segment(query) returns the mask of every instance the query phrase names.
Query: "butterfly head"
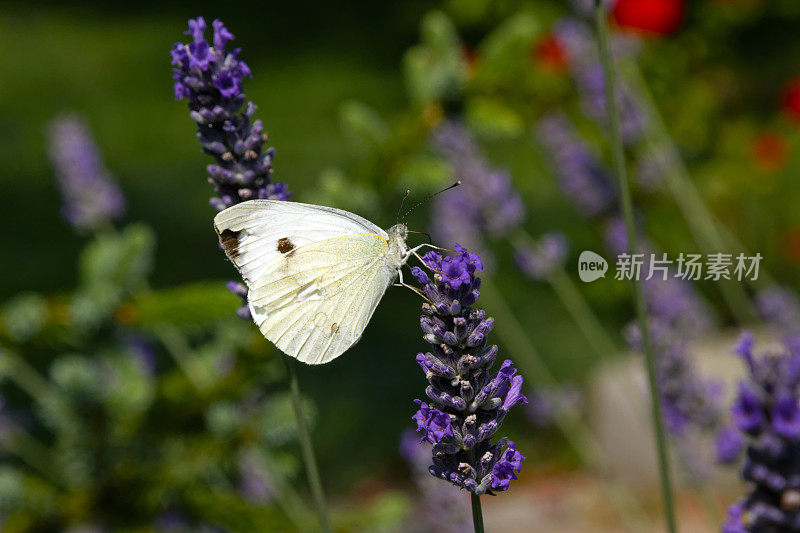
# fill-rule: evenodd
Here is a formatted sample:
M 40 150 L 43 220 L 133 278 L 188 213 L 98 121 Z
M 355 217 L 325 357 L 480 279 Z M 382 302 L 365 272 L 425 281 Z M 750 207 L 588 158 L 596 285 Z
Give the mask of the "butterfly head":
M 387 230 L 388 238 L 390 245 L 394 243 L 404 245 L 408 235 L 408 231 L 407 226 L 403 223 L 398 223 Z

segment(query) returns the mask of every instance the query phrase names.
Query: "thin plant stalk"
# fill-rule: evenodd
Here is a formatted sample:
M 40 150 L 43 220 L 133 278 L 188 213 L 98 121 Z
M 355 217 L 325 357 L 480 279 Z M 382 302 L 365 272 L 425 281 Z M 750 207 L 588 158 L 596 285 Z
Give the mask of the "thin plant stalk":
M 617 347 L 598 321 L 596 316 L 572 281 L 561 267 L 554 270 L 547 280 L 579 328 L 590 343 L 599 357 L 606 358 L 617 352 Z
M 481 296 L 487 307 L 491 308 L 496 320 L 494 330 L 502 340 L 511 353 L 518 354 L 518 360 L 526 373 L 535 381 L 546 386 L 554 386 L 558 384 L 541 356 L 528 337 L 525 329 L 489 277 L 482 277 Z M 567 412 L 555 417 L 554 422 L 566 440 L 583 462 L 603 476 L 607 477 L 605 455 L 599 442 L 575 413 Z M 618 511 L 620 517 L 630 531 L 644 530 L 645 516 L 640 502 L 631 496 L 627 489 L 615 482 L 608 480 L 610 499 Z
M 0 446 L 8 452 L 17 456 L 24 462 L 41 473 L 45 477 L 60 487 L 64 486 L 63 481 L 53 466 L 55 461 L 49 448 L 23 429 L 4 420 L 3 425 L 8 426 L 3 429 L 4 434 L 0 439 Z
M 595 0 L 595 13 L 596 31 L 605 81 L 606 108 L 610 124 L 611 140 L 617 174 L 619 179 L 623 213 L 627 231 L 629 254 L 634 255 L 637 249 L 637 236 L 634 220 L 632 198 L 626 170 L 623 146 L 615 95 L 614 70 L 608 44 L 608 32 L 605 8 L 600 0 Z M 634 301 L 642 339 L 642 344 L 645 357 L 650 391 L 652 415 L 658 459 L 664 509 L 668 530 L 672 533 L 676 533 L 677 529 L 666 435 L 662 416 L 660 392 L 656 374 L 654 353 L 652 347 L 643 290 L 642 279 L 632 279 Z
M 592 347 L 599 358 L 607 357 L 619 351 L 617 345 L 608 334 L 599 321 L 596 314 L 588 304 L 573 282 L 566 273 L 562 266 L 554 269 L 545 279 L 550 285 L 563 305 Z M 531 246 L 535 240 L 524 230 L 519 230 L 512 239 L 515 243 Z
M 680 154 L 669 134 L 651 93 L 637 65 L 633 63 L 626 66 L 623 71 L 628 81 L 635 89 L 641 104 L 645 106 L 651 133 L 655 138 L 651 145 L 656 145 L 667 150 L 671 166 L 665 174 L 665 180 L 667 188 L 690 228 L 695 240 L 708 251 L 717 252 L 725 249 L 746 252 L 744 245 L 722 224 L 708 207 L 692 180 Z M 754 317 L 755 313 L 747 296 L 738 284 L 730 282 L 722 284 L 720 288 L 727 302 L 737 307 L 731 309 L 740 322 Z M 772 278 L 763 269 L 760 273 L 766 284 L 772 284 Z
M 277 504 L 286 515 L 295 525 L 299 531 L 307 531 L 311 525 L 312 518 L 308 513 L 308 508 L 294 489 L 287 481 L 276 465 L 276 461 L 269 449 L 262 447 L 257 450 L 258 457 L 269 474 L 271 483 L 275 486 L 275 496 Z
M 309 485 L 318 512 L 321 529 L 325 533 L 330 533 L 330 527 L 328 513 L 320 476 L 318 470 L 308 427 L 303 409 L 296 368 L 296 361 L 289 356 L 285 355 L 283 357 L 287 372 L 293 408 L 295 415 L 303 459 Z
M 474 529 L 474 533 L 484 533 L 484 528 L 482 511 L 481 507 L 480 496 L 473 493 L 471 493 L 471 500 L 472 514 Z
M 202 391 L 206 389 L 209 383 L 208 376 L 203 374 L 198 366 L 192 363 L 194 360 L 191 347 L 186 339 L 180 331 L 176 327 L 166 324 L 163 324 L 153 327 L 153 332 L 156 337 L 166 348 L 178 367 L 197 391 Z

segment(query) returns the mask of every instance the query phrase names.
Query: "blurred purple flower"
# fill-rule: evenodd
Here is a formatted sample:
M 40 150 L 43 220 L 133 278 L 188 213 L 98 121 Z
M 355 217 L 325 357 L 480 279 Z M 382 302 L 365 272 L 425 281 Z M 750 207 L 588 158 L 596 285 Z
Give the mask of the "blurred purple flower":
M 462 185 L 438 198 L 433 207 L 432 233 L 440 242 L 463 242 L 468 248 L 480 250 L 485 257 L 481 234 L 486 233 L 496 237 L 505 236 L 522 222 L 525 214 L 523 202 L 515 190 L 509 175 L 492 167 L 466 127 L 461 123 L 450 121 L 439 126 L 433 133 L 433 143 L 435 150 L 449 162 Z
M 583 111 L 592 119 L 603 127 L 607 126 L 607 116 L 604 77 L 592 29 L 587 25 L 577 20 L 566 18 L 555 23 L 553 30 L 554 38 L 566 51 L 570 73 L 577 85 L 581 95 Z M 646 118 L 636 97 L 619 76 L 621 81 L 616 87 L 616 98 L 620 116 L 620 125 L 624 142 L 630 144 L 640 139 L 646 129 Z M 638 48 L 633 40 L 625 39 L 614 39 L 611 44 L 614 58 L 617 59 L 632 55 Z
M 143 374 L 151 376 L 155 373 L 156 365 L 156 361 L 155 348 L 152 342 L 142 335 L 134 334 L 130 334 L 125 339 L 125 343 L 139 368 Z
M 570 413 L 576 413 L 581 410 L 585 402 L 584 394 L 576 385 L 567 384 L 559 387 L 550 389 L 540 388 L 529 390 L 527 396 L 530 402 L 526 407 L 527 416 L 535 426 L 544 427 L 549 425 L 558 418 Z
M 520 468 L 523 457 L 505 437 L 493 444 L 491 439 L 500 427 L 508 410 L 518 403 L 528 403 L 527 399 L 521 392 L 523 382 L 511 360 L 505 360 L 497 372 L 489 374 L 498 352 L 497 346 L 487 344 L 487 339 L 495 320 L 487 316 L 482 308 L 472 308 L 479 296 L 480 280 L 475 273 L 483 269 L 479 257 L 456 244 L 457 256 L 444 258 L 436 252 L 430 252 L 423 257 L 423 262 L 431 271 L 432 278 L 420 267 L 414 267 L 411 272 L 421 285 L 426 299 L 420 321 L 425 341 L 431 344 L 431 352 L 417 354 L 416 358 L 430 384 L 425 391 L 430 403 L 414 400 L 420 406 L 415 418 L 419 430 L 424 432 L 423 441 L 433 442 L 431 474 L 479 495 L 498 490 L 506 490 Z
M 739 431 L 735 427 L 727 426 L 718 432 L 715 443 L 716 447 L 716 455 L 719 462 L 724 463 L 732 463 L 738 459 L 744 446 L 744 439 Z
M 85 122 L 76 115 L 65 115 L 52 120 L 48 126 L 48 151 L 51 162 L 56 172 L 64 201 L 61 213 L 73 227 L 82 230 L 95 230 L 108 225 L 111 221 L 120 217 L 125 212 L 125 199 L 103 164 L 97 147 Z
M 413 518 L 418 519 L 419 523 L 405 527 L 403 531 L 432 531 L 444 533 L 472 533 L 473 526 L 470 516 L 470 500 L 466 493 L 454 486 L 442 486 L 441 482 L 430 475 L 428 467 L 431 459 L 432 447 L 429 443 L 425 442 L 420 443 L 413 431 L 405 431 L 401 437 L 400 452 L 409 464 L 415 482 L 420 492 L 420 496 Z
M 584 216 L 593 217 L 609 212 L 616 207 L 617 192 L 600 163 L 574 129 L 566 116 L 559 112 L 553 112 L 541 118 L 535 127 L 535 138 L 545 150 L 547 156 L 551 162 L 563 193 L 572 201 Z
M 759 291 L 756 296 L 755 303 L 758 314 L 766 323 L 776 328 L 784 335 L 795 335 L 800 333 L 800 304 L 796 295 L 786 288 L 778 286 L 770 286 Z
M 535 280 L 545 280 L 554 270 L 562 267 L 568 252 L 567 238 L 561 233 L 546 233 L 533 246 L 521 245 L 516 247 L 514 256 L 519 269 L 529 277 Z
M 252 456 L 245 455 L 240 458 L 239 463 L 240 478 L 239 485 L 239 492 L 245 500 L 253 504 L 262 504 L 272 501 L 274 494 L 274 489 L 267 473 L 259 462 Z
M 728 520 L 722 530 L 727 532 L 800 531 L 800 410 L 797 405 L 800 394 L 800 354 L 788 349 L 754 357 L 752 337 L 748 334 L 740 341 L 735 351 L 745 362 L 747 377 L 740 385 L 732 410 L 733 419 L 741 432 L 740 437 L 747 442 L 746 460 L 742 469 L 742 476 L 748 484 L 746 496 L 729 509 Z M 727 458 L 737 456 L 732 451 Z

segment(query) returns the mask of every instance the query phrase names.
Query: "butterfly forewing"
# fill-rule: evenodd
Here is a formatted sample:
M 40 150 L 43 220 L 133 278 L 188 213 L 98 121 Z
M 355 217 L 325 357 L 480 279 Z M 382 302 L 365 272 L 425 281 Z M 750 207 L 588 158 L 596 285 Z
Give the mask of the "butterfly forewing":
M 249 288 L 249 304 L 254 320 L 266 338 L 287 354 L 311 364 L 324 363 L 338 356 L 359 339 L 386 289 L 394 277 L 395 271 L 385 265 L 384 259 L 388 246 L 385 232 L 373 224 L 354 214 L 322 206 L 265 200 L 257 200 L 239 204 L 220 213 L 215 219 L 215 226 L 225 252 L 241 272 Z

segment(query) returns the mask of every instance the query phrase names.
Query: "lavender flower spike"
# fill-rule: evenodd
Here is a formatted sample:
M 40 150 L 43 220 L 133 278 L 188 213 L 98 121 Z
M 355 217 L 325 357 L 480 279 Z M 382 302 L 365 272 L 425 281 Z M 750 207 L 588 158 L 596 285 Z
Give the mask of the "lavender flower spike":
M 616 208 L 617 192 L 609 177 L 603 169 L 600 162 L 580 138 L 566 115 L 559 112 L 554 112 L 542 117 L 535 127 L 534 134 L 536 139 L 548 154 L 559 180 L 559 184 L 564 194 L 575 203 L 581 213 L 588 217 L 593 217 L 611 212 Z
M 247 102 L 242 86 L 244 79 L 251 76 L 249 67 L 238 58 L 241 49 L 226 52 L 226 45 L 234 37 L 218 19 L 213 22 L 213 43 L 209 44 L 205 39 L 206 24 L 202 16 L 189 21 L 189 29 L 186 33 L 194 39 L 188 44 L 176 43 L 171 51 L 172 57 L 175 100 L 188 98 L 191 118 L 199 125 L 197 135 L 205 153 L 214 157 L 217 162 L 208 166 L 209 180 L 217 194 L 209 203 L 219 211 L 246 200 L 262 198 L 285 200 L 291 195 L 286 185 L 270 181 L 274 149 L 263 149 L 267 138 L 260 120 L 250 121 L 256 107 L 252 102 Z M 247 288 L 238 283 L 230 282 L 227 289 L 243 299 L 243 305 L 236 313 L 245 320 L 251 319 L 247 301 Z
M 492 444 L 492 436 L 498 431 L 508 411 L 518 403 L 528 403 L 527 398 L 521 393 L 522 379 L 510 360 L 506 360 L 496 372 L 490 373 L 498 352 L 497 346 L 487 344 L 487 337 L 495 322 L 481 309 L 472 307 L 479 297 L 480 279 L 475 274 L 483 268 L 479 256 L 456 244 L 457 256 L 444 257 L 433 251 L 423 257 L 424 264 L 432 273 L 432 280 L 420 266 L 411 270 L 421 285 L 427 301 L 423 305 L 421 325 L 425 340 L 431 344 L 431 352 L 417 354 L 417 359 L 429 383 L 426 392 L 428 403 L 415 399 L 420 408 L 414 417 L 423 440 L 433 444 L 431 474 L 478 495 L 506 490 L 519 471 L 524 457 L 515 447 L 514 443 L 503 438 Z
M 740 383 L 739 391 L 732 409 L 733 420 L 741 435 L 741 440 L 747 440 L 746 455 L 742 475 L 748 486 L 747 494 L 729 509 L 727 522 L 722 529 L 725 533 L 796 531 L 800 529 L 800 441 L 800 352 L 787 348 L 780 352 L 767 354 L 758 358 L 754 356 L 752 337 L 746 334 L 735 351 L 744 361 L 747 372 L 747 379 Z M 718 443 L 721 460 L 734 460 L 738 455 L 737 440 L 728 434 L 724 442 Z
M 433 132 L 433 147 L 452 166 L 455 174 L 461 180 L 462 186 L 438 198 L 433 207 L 432 233 L 436 239 L 445 242 L 462 242 L 472 249 L 481 250 L 485 260 L 491 259 L 483 244 L 481 234 L 487 233 L 495 237 L 508 235 L 521 224 L 525 214 L 524 203 L 514 188 L 510 174 L 493 167 L 465 125 L 456 121 L 446 121 Z
M 209 201 L 219 211 L 246 200 L 260 198 L 284 200 L 290 196 L 286 185 L 269 181 L 274 150 L 263 148 L 267 138 L 260 120 L 250 121 L 257 107 L 251 102 L 247 102 L 242 88 L 243 80 L 251 75 L 249 67 L 238 58 L 241 49 L 226 51 L 226 45 L 234 37 L 218 19 L 213 22 L 213 43 L 208 43 L 205 38 L 206 23 L 202 17 L 189 21 L 189 29 L 186 33 L 192 37 L 191 44 L 176 43 L 171 51 L 172 57 L 175 96 L 177 100 L 188 98 L 191 118 L 198 124 L 198 136 L 204 152 L 217 160 L 206 168 L 217 196 Z
M 125 210 L 125 199 L 105 168 L 86 124 L 77 115 L 66 115 L 54 119 L 48 126 L 48 150 L 50 159 L 55 169 L 64 199 L 62 213 L 69 223 L 76 228 L 83 230 L 96 230 L 122 215 Z

